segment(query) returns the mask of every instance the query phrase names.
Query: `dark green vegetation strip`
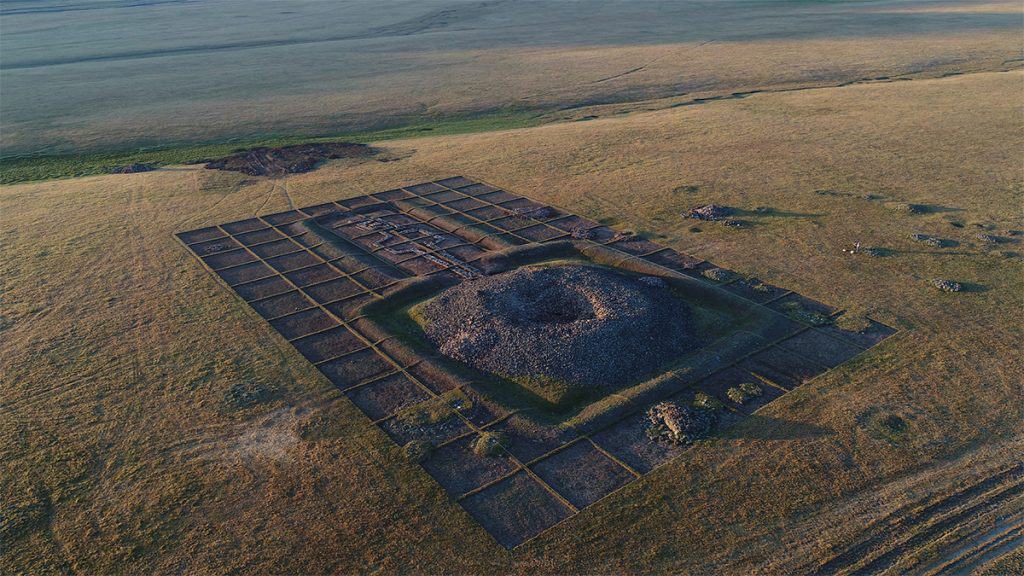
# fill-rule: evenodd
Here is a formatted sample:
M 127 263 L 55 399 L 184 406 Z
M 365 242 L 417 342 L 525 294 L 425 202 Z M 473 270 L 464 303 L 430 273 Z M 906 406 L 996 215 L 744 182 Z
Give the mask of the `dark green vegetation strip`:
M 378 130 L 323 136 L 285 136 L 214 143 L 175 145 L 126 151 L 114 151 L 77 154 L 18 156 L 0 158 L 0 184 L 4 184 L 112 173 L 115 168 L 135 163 L 142 163 L 156 166 L 193 163 L 224 156 L 242 149 L 282 146 L 307 143 L 342 141 L 364 143 L 407 138 L 461 134 L 527 127 L 541 124 L 543 120 L 537 112 L 500 112 L 481 116 L 443 119 Z

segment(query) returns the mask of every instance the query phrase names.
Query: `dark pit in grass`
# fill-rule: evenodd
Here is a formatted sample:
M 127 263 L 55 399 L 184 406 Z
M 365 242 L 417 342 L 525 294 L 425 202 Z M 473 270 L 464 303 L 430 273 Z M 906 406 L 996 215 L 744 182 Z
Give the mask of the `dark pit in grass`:
M 543 267 L 526 267 L 454 286 L 426 304 L 421 310 L 424 332 L 443 355 L 515 382 L 557 405 L 601 389 L 607 391 L 624 385 L 697 347 L 699 340 L 694 332 L 690 307 L 667 289 L 609 270 L 580 264 Z
M 233 384 L 224 393 L 224 399 L 225 403 L 229 408 L 234 409 L 241 410 L 266 401 L 274 397 L 275 391 L 265 384 L 243 382 Z
M 910 424 L 905 417 L 884 407 L 877 406 L 869 408 L 857 416 L 857 420 L 861 427 L 866 430 L 871 437 L 893 445 L 899 445 L 905 442 L 910 436 Z

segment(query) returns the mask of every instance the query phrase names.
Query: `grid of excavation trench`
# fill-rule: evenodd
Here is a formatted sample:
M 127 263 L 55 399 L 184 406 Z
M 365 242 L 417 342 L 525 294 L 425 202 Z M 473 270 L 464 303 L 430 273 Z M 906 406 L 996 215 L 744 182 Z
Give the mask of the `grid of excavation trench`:
M 480 274 L 473 264 L 501 239 L 504 245 L 538 243 L 569 239 L 592 241 L 712 284 L 703 274 L 712 264 L 541 203 L 460 176 L 179 233 L 178 238 L 212 272 L 243 299 L 400 446 L 417 439 L 430 441 L 436 448 L 422 467 L 503 546 L 515 547 L 659 466 L 683 449 L 654 443 L 645 436 L 642 411 L 590 434 L 543 439 L 523 433 L 523 421 L 470 389 L 464 389 L 467 405 L 457 407 L 454 416 L 432 425 L 410 426 L 395 417 L 399 411 L 450 391 L 421 361 L 406 362 L 389 353 L 387 338 L 374 342 L 356 312 L 364 303 L 383 297 L 392 286 L 410 277 L 441 274 L 464 280 Z M 797 386 L 855 356 L 894 332 L 878 322 L 859 333 L 801 323 L 796 317 L 773 339 L 680 392 L 673 398 L 688 401 L 699 391 L 724 401 L 727 411 L 720 430 Z M 791 310 L 792 303 L 821 314 L 836 315 L 839 311 L 795 293 L 735 276 L 720 288 L 777 311 Z M 483 431 L 502 431 L 506 440 L 497 456 L 479 456 L 471 447 Z M 725 391 L 744 382 L 760 382 L 764 394 L 742 405 L 729 401 Z M 341 250 L 310 232 L 310 222 L 329 230 L 360 250 Z

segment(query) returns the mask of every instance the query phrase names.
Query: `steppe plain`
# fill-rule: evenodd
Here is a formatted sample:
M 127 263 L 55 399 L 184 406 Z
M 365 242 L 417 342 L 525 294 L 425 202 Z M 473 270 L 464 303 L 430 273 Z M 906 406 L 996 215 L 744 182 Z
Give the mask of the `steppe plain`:
M 481 90 L 450 91 L 430 86 L 416 63 L 395 83 L 459 102 L 459 114 L 493 109 L 495 98 L 543 94 L 535 127 L 374 142 L 388 159 L 332 160 L 314 172 L 274 180 L 175 164 L 147 173 L 28 182 L 0 187 L 3 296 L 0 427 L 0 494 L 4 500 L 2 571 L 10 573 L 479 572 L 900 573 L 954 566 L 1005 574 L 1023 570 L 1020 550 L 991 563 L 952 564 L 1024 523 L 1022 319 L 1021 209 L 1024 197 L 1019 5 L 866 3 L 840 10 L 891 11 L 945 24 L 901 34 L 722 40 L 696 51 L 689 43 L 528 48 L 467 55 L 440 84 L 464 76 Z M 175 232 L 461 174 L 655 238 L 658 242 L 898 328 L 902 331 L 856 360 L 822 376 L 517 549 L 505 550 L 263 321 L 223 289 L 174 239 Z M 4 127 L 4 147 L 57 151 L 150 137 L 175 113 L 166 141 L 195 142 L 287 129 L 276 123 L 306 99 L 284 93 L 268 108 L 252 105 L 252 119 L 218 113 L 216 103 L 181 102 L 111 123 L 98 108 L 56 128 L 14 121 Z M 681 219 L 681 211 L 710 201 L 750 211 L 744 230 Z M 241 410 L 226 399 L 239 382 L 270 393 Z M 504 67 L 522 66 L 537 81 L 493 80 Z M 969 289 L 954 294 L 935 290 L 933 278 L 955 279 Z M 316 109 L 349 111 L 332 98 L 364 98 L 321 94 Z M 700 70 L 699 90 L 675 85 L 686 70 Z M 914 240 L 913 234 L 937 235 L 956 244 L 937 248 Z M 843 252 L 855 243 L 883 249 L 880 257 Z M 4 69 L 4 83 L 38 68 Z

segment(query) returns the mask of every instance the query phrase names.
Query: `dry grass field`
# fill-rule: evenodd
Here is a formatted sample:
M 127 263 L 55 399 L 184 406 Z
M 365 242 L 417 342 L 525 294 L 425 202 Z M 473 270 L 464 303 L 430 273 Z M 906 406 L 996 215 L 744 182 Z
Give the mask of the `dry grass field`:
M 1011 71 L 776 93 L 518 130 L 386 142 L 396 161 L 338 159 L 311 173 L 272 180 L 181 165 L 147 173 L 19 184 L 0 188 L 3 301 L 0 323 L 0 500 L 0 573 L 328 573 L 367 572 L 466 573 L 666 572 L 727 574 L 926 570 L 947 561 L 931 542 L 968 542 L 986 528 L 1020 521 L 1024 405 L 1022 236 L 1024 124 L 1019 98 L 1024 73 Z M 173 237 L 175 232 L 456 174 L 466 175 L 598 220 L 650 234 L 659 242 L 903 330 L 868 353 L 775 401 L 757 414 L 511 552 L 500 546 L 270 327 L 203 270 Z M 710 201 L 749 211 L 745 230 L 682 219 L 679 212 Z M 961 282 L 966 291 L 946 294 L 930 284 L 937 277 Z M 882 249 L 879 256 L 843 253 L 856 242 Z M 915 241 L 914 233 L 952 240 L 946 248 Z M 1020 555 L 1005 558 L 991 573 L 1020 567 Z

